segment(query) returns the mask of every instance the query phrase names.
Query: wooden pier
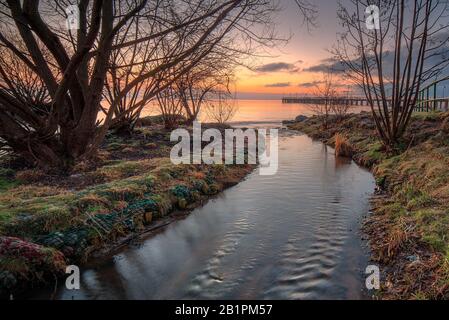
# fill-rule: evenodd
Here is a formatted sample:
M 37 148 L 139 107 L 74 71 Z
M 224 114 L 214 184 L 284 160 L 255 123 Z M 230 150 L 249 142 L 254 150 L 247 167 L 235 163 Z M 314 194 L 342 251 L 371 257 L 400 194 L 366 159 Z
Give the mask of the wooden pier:
M 342 104 L 340 105 L 363 106 L 369 106 L 367 99 L 361 98 L 343 98 L 333 99 L 329 102 L 328 99 L 323 98 L 319 97 L 282 97 L 282 103 L 292 103 L 315 104 L 323 104 L 328 103 L 335 105 Z M 443 98 L 427 98 L 421 95 L 420 94 L 421 99 L 418 100 L 414 109 L 417 112 L 444 111 L 449 111 L 449 97 Z
M 446 86 L 449 86 L 449 76 L 446 77 L 436 80 L 422 88 L 418 94 L 418 98 L 414 107 L 414 112 L 447 111 L 449 111 L 449 97 L 445 97 L 445 92 Z M 364 97 L 339 97 L 331 99 L 317 96 L 290 96 L 282 98 L 282 103 L 287 103 L 320 104 L 342 105 L 359 106 L 369 106 L 368 100 Z M 442 97 L 438 97 L 437 94 L 438 89 L 443 91 Z M 390 104 L 392 100 L 388 100 L 388 104 Z
M 343 105 L 360 106 L 368 106 L 368 102 L 366 98 L 353 97 L 349 98 L 336 98 L 329 101 L 329 99 L 320 97 L 312 97 L 282 97 L 282 103 L 292 103 L 315 104 L 322 104 L 329 103 L 335 105 L 339 105 L 339 104 Z

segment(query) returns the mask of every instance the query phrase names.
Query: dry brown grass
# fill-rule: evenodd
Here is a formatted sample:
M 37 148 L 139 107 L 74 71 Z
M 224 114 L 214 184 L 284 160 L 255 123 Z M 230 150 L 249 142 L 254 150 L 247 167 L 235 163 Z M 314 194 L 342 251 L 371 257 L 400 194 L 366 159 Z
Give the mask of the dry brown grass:
M 348 140 L 343 134 L 337 133 L 335 136 L 335 154 L 336 156 L 347 157 L 352 157 L 353 153 L 353 149 Z
M 358 163 L 372 169 L 381 193 L 374 196 L 372 200 L 372 214 L 365 222 L 363 230 L 369 237 L 372 259 L 378 262 L 385 275 L 379 297 L 385 299 L 449 299 L 449 169 L 449 113 L 432 113 L 414 114 L 410 126 L 401 145 L 393 152 L 388 152 L 378 139 L 372 119 L 366 114 L 352 115 L 341 123 L 333 122 L 327 130 L 321 129 L 315 116 L 289 127 L 301 131 L 330 145 L 335 145 L 336 156 L 349 153 L 346 147 L 352 147 L 352 159 Z
M 205 179 L 206 176 L 204 172 L 200 171 L 195 171 L 197 172 L 192 172 L 192 174 L 191 174 L 193 178 L 198 179 Z
M 26 169 L 28 170 L 23 170 L 16 173 L 16 179 L 23 183 L 34 183 L 38 182 L 43 179 L 46 175 L 46 173 L 38 169 Z
M 449 133 L 449 112 L 447 112 L 442 116 L 443 120 L 441 126 L 441 128 L 445 133 Z

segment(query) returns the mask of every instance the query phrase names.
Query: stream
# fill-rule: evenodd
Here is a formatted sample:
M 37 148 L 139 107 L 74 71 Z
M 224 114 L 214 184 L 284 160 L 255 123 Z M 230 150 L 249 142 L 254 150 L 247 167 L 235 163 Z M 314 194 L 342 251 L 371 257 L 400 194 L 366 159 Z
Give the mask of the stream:
M 369 211 L 369 198 L 375 188 L 375 182 L 371 174 L 348 159 L 335 158 L 333 149 L 302 134 L 283 129 L 279 133 L 279 169 L 277 174 L 272 176 L 261 176 L 255 171 L 239 184 L 225 191 L 186 217 L 171 224 L 136 245 L 127 246 L 113 256 L 82 270 L 80 290 L 67 290 L 63 284 L 56 291 L 55 299 L 362 299 L 367 298 L 364 288 L 365 279 L 364 271 L 368 263 L 368 251 L 361 239 L 360 224 Z

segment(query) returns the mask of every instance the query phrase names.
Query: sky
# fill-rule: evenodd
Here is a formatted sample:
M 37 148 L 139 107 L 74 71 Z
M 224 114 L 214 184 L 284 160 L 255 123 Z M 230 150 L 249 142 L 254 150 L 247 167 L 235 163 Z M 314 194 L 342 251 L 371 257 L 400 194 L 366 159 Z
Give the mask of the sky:
M 281 9 L 275 18 L 277 34 L 291 36 L 289 43 L 269 51 L 270 56 L 259 59 L 257 63 L 258 67 L 256 71 L 239 69 L 237 73 L 236 89 L 238 98 L 247 99 L 277 99 L 284 95 L 291 94 L 298 94 L 313 93 L 314 83 L 320 79 L 322 72 L 311 72 L 332 56 L 328 51 L 336 41 L 337 30 L 341 29 L 337 17 L 337 1 L 327 0 L 310 0 L 318 7 L 318 26 L 309 31 L 302 21 L 302 17 L 293 0 L 280 0 Z

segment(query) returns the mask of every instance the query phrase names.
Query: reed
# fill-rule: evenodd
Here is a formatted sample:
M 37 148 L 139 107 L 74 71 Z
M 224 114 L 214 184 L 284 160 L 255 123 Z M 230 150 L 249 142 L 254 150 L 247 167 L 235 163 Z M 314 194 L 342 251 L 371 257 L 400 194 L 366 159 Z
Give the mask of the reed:
M 352 157 L 353 153 L 353 149 L 348 140 L 345 136 L 339 133 L 338 132 L 335 136 L 335 154 L 336 156 L 345 157 Z

